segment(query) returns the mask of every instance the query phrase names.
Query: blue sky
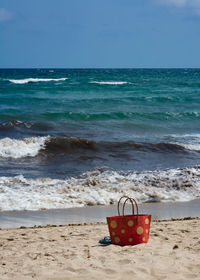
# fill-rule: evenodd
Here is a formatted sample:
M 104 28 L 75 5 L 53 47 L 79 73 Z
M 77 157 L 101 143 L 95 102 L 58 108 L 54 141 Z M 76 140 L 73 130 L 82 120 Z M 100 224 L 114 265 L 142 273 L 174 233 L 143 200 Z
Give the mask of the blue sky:
M 170 67 L 200 67 L 200 0 L 56 0 L 0 0 L 0 67 L 21 68 L 41 67 L 82 68 L 105 68 Z

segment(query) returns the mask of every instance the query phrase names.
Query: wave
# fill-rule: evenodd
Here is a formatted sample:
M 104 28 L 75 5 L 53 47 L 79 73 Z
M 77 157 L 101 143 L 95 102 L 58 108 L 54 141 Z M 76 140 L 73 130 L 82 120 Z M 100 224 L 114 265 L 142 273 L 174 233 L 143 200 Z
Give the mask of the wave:
M 125 149 L 149 151 L 171 151 L 177 152 L 185 150 L 183 146 L 176 143 L 145 143 L 123 142 L 97 142 L 90 140 L 83 139 L 77 138 L 50 138 L 52 139 L 47 139 L 45 146 L 45 151 L 53 150 L 57 152 L 62 151 L 67 151 L 65 152 L 73 151 L 74 153 L 79 152 L 79 149 L 98 151 L 100 152 L 105 151 L 110 151 L 108 152 L 124 150 Z
M 118 120 L 123 119 L 127 119 L 131 118 L 136 114 L 134 113 L 126 113 L 120 112 L 102 113 L 82 113 L 68 112 L 65 112 L 61 113 L 46 113 L 42 115 L 46 117 L 49 119 L 55 119 L 59 118 L 70 119 L 75 121 L 79 121 L 79 120 L 83 121 L 102 120 L 107 120 L 116 119 Z
M 51 128 L 51 125 L 47 123 L 41 122 L 24 121 L 20 121 L 15 119 L 7 121 L 4 122 L 0 122 L 0 131 L 10 130 L 11 131 L 16 129 L 18 132 L 19 130 L 17 129 L 21 128 L 24 130 L 22 131 L 26 130 L 33 129 L 45 131 Z M 0 116 L 1 118 L 1 114 Z
M 123 81 L 90 81 L 89 83 L 95 84 L 106 85 L 118 85 L 129 84 L 129 82 Z
M 10 177 L 0 177 L 0 205 L 2 211 L 11 210 L 29 210 L 52 209 L 89 206 L 94 205 L 107 205 L 116 203 L 121 196 L 126 195 L 133 197 L 140 203 L 145 202 L 162 202 L 189 201 L 200 197 L 200 166 L 180 169 L 172 169 L 160 171 L 126 172 L 106 171 L 102 169 L 96 169 L 85 173 L 78 177 L 73 177 L 65 180 L 61 180 L 48 178 L 28 179 L 22 176 Z
M 97 144 L 93 141 L 83 139 L 75 138 L 51 138 L 48 136 L 43 137 L 34 137 L 19 139 L 12 139 L 7 137 L 0 140 L 0 157 L 5 158 L 14 158 L 14 159 L 26 157 L 34 157 L 38 155 L 42 150 L 43 154 L 49 154 L 49 153 L 57 155 L 59 152 L 63 154 L 64 153 L 79 153 L 80 149 L 87 150 L 97 150 Z
M 64 112 L 60 113 L 46 113 L 42 114 L 49 119 L 58 119 L 56 118 L 70 119 L 75 121 L 80 120 L 80 121 L 105 120 L 126 120 L 130 119 L 131 120 L 135 120 L 140 119 L 150 121 L 154 120 L 157 121 L 165 121 L 185 119 L 186 120 L 191 120 L 199 119 L 200 113 L 196 112 L 174 113 L 165 112 L 161 113 L 150 113 L 124 112 L 120 112 L 98 113 L 83 113 L 67 112 Z
M 170 135 L 170 138 L 173 140 L 169 142 L 172 144 L 177 144 L 177 143 L 183 147 L 188 150 L 199 151 L 200 151 L 200 134 L 196 133 L 193 133 L 189 134 L 174 134 Z M 180 143 L 181 142 L 183 143 Z
M 89 150 L 97 152 L 99 151 L 100 153 L 104 151 L 114 152 L 128 150 L 138 150 L 146 152 L 166 152 L 183 153 L 189 150 L 200 151 L 200 145 L 191 144 L 173 143 L 168 142 L 150 143 L 145 142 L 141 143 L 136 143 L 131 141 L 123 142 L 110 142 L 102 141 L 98 142 L 91 140 L 84 139 L 78 138 L 53 138 L 47 137 L 43 151 L 44 152 L 54 151 L 55 153 L 62 152 L 78 153 L 80 149 Z
M 66 138 L 52 137 L 46 136 L 44 137 L 33 137 L 20 139 L 16 139 L 6 138 L 0 139 L 0 157 L 5 158 L 14 158 L 33 157 L 38 155 L 39 153 L 43 155 L 53 155 L 57 156 L 60 154 L 73 155 L 77 154 L 80 155 L 83 151 L 91 152 L 93 156 L 100 156 L 107 155 L 111 153 L 115 154 L 116 157 L 119 153 L 138 151 L 146 152 L 179 153 L 187 153 L 186 145 L 177 143 L 167 143 L 163 142 L 157 143 L 145 143 L 123 142 L 98 142 L 90 140 L 77 138 Z M 192 148 L 192 144 L 189 148 L 191 150 Z M 195 151 L 197 147 L 195 145 L 194 149 Z
M 50 78 L 28 78 L 24 79 L 9 79 L 8 81 L 15 84 L 24 84 L 32 82 L 43 82 L 58 81 L 64 81 L 68 79 L 69 78 L 56 78 L 58 79 Z
M 181 146 L 185 149 L 187 150 L 196 151 L 200 151 L 200 144 L 178 144 Z M 171 143 L 172 145 L 177 143 Z
M 0 130 L 15 128 L 19 127 L 30 128 L 36 124 L 32 122 L 24 122 L 17 120 L 13 119 L 15 120 L 6 121 L 4 122 L 0 122 Z
M 33 117 L 41 118 L 47 120 L 61 120 L 84 121 L 88 122 L 91 121 L 103 121 L 118 120 L 116 121 L 125 120 L 129 120 L 137 122 L 137 120 L 147 122 L 151 124 L 152 121 L 163 121 L 161 122 L 170 121 L 186 121 L 199 120 L 200 112 L 186 112 L 182 113 L 156 112 L 143 113 L 135 112 L 122 112 L 118 111 L 103 113 L 87 113 L 71 112 L 63 112 L 53 113 L 49 112 L 33 115 Z M 13 119 L 11 118 L 21 119 L 27 117 L 22 115 L 0 114 L 0 119 Z M 2 125 L 0 122 L 0 128 Z M 113 102 L 109 101 L 111 105 L 111 103 Z
M 32 138 L 16 139 L 6 138 L 0 139 L 0 157 L 5 158 L 15 158 L 15 159 L 19 158 L 28 157 L 32 157 L 36 156 L 41 149 L 44 148 L 46 140 L 49 138 L 47 137 L 30 137 Z

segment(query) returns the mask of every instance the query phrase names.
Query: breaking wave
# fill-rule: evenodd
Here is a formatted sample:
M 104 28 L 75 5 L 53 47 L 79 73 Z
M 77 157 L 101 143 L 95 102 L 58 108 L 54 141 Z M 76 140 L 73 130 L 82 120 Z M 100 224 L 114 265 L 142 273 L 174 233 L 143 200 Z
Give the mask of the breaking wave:
M 187 150 L 196 151 L 200 151 L 200 134 L 198 133 L 189 134 L 179 134 L 181 135 L 175 134 L 173 134 L 169 137 L 173 140 L 169 142 L 173 143 L 171 144 L 181 143 L 180 145 L 186 149 Z M 174 139 L 175 141 L 175 142 L 173 141 Z
M 16 84 L 26 84 L 32 82 L 43 82 L 58 81 L 64 81 L 68 79 L 69 78 L 59 78 L 55 79 L 51 78 L 28 78 L 24 79 L 9 79 L 10 82 Z
M 32 122 L 24 122 L 17 120 L 13 119 L 15 120 L 6 121 L 4 122 L 0 122 L 0 131 L 2 130 L 15 128 L 19 127 L 30 128 L 36 124 Z
M 0 139 L 0 157 L 7 158 L 16 158 L 14 159 L 25 157 L 32 157 L 36 156 L 41 149 L 44 148 L 45 142 L 48 138 L 49 137 L 30 137 L 32 138 L 16 139 L 6 138 Z
M 51 126 L 50 124 L 43 122 L 39 122 L 25 121 L 21 121 L 13 119 L 13 120 L 6 121 L 4 122 L 0 122 L 0 132 L 3 131 L 12 131 L 20 129 L 25 132 L 30 129 L 38 129 L 44 131 L 48 130 Z M 0 116 L 1 118 L 1 114 Z
M 96 154 L 111 153 L 111 152 L 115 153 L 129 151 L 157 152 L 170 153 L 168 152 L 179 153 L 184 153 L 188 150 L 195 150 L 200 149 L 200 144 L 198 148 L 197 145 L 187 145 L 176 143 L 145 143 L 123 142 L 98 142 L 91 140 L 76 138 L 66 138 L 52 137 L 47 136 L 43 137 L 34 137 L 18 139 L 7 138 L 0 139 L 0 157 L 5 158 L 12 158 L 33 157 L 37 155 L 41 152 L 47 155 L 50 153 L 52 154 L 59 155 L 59 153 L 70 154 L 70 155 L 80 153 L 80 151 L 90 151 Z
M 146 202 L 162 202 L 189 201 L 200 197 L 200 165 L 194 167 L 179 169 L 171 169 L 163 171 L 122 172 L 108 171 L 97 169 L 87 172 L 78 177 L 74 177 L 64 180 L 46 178 L 28 179 L 22 176 L 12 177 L 0 177 L 0 203 L 2 211 L 9 210 L 29 210 L 52 209 L 89 206 L 96 205 L 109 205 L 117 202 L 122 195 L 127 195 L 135 198 L 139 203 Z
M 128 82 L 124 81 L 90 81 L 89 83 L 95 84 L 106 85 L 119 85 L 128 84 Z
M 96 142 L 96 141 L 78 138 L 69 138 L 55 137 L 45 136 L 43 137 L 33 137 L 18 139 L 7 138 L 0 139 L 0 157 L 5 158 L 15 158 L 32 157 L 36 156 L 41 152 L 46 155 L 50 154 L 59 155 L 59 153 L 64 154 L 79 154 L 83 151 L 93 152 L 97 156 L 96 154 L 103 155 L 103 153 L 108 154 L 112 152 L 116 154 L 127 151 L 131 152 L 136 151 L 148 152 L 179 153 L 185 153 L 190 150 L 199 151 L 200 149 L 200 145 L 173 143 L 162 142 L 158 143 L 146 143 L 124 142 L 108 142 L 104 141 Z

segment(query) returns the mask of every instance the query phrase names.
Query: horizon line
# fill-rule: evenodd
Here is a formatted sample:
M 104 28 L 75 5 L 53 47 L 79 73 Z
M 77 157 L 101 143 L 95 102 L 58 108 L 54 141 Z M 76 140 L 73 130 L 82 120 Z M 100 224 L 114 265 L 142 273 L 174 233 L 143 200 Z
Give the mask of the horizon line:
M 111 69 L 109 70 L 116 69 L 123 69 L 121 70 L 130 69 L 164 69 L 200 69 L 200 67 L 115 67 L 117 68 L 113 67 L 68 67 L 70 68 L 64 67 L 0 67 L 0 70 L 11 69 L 16 69 L 14 70 L 23 69 L 57 69 L 61 69 L 78 70 L 87 70 L 100 69 L 100 70 L 107 69 Z

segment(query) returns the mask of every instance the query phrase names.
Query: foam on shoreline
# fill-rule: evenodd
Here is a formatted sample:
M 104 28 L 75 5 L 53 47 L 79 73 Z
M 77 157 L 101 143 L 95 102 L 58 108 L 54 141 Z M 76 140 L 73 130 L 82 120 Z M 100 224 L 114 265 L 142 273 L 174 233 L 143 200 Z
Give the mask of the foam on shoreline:
M 102 171 L 98 169 L 84 173 L 80 176 L 62 180 L 47 178 L 28 179 L 22 176 L 10 177 L 0 177 L 0 191 L 1 195 L 0 199 L 1 211 L 12 210 L 29 210 L 52 209 L 78 207 L 94 205 L 109 205 L 117 202 L 119 198 L 125 194 L 135 198 L 139 203 L 146 202 L 164 202 L 189 201 L 200 197 L 200 167 L 190 167 L 192 168 L 172 169 L 161 171 L 123 172 L 109 171 Z

